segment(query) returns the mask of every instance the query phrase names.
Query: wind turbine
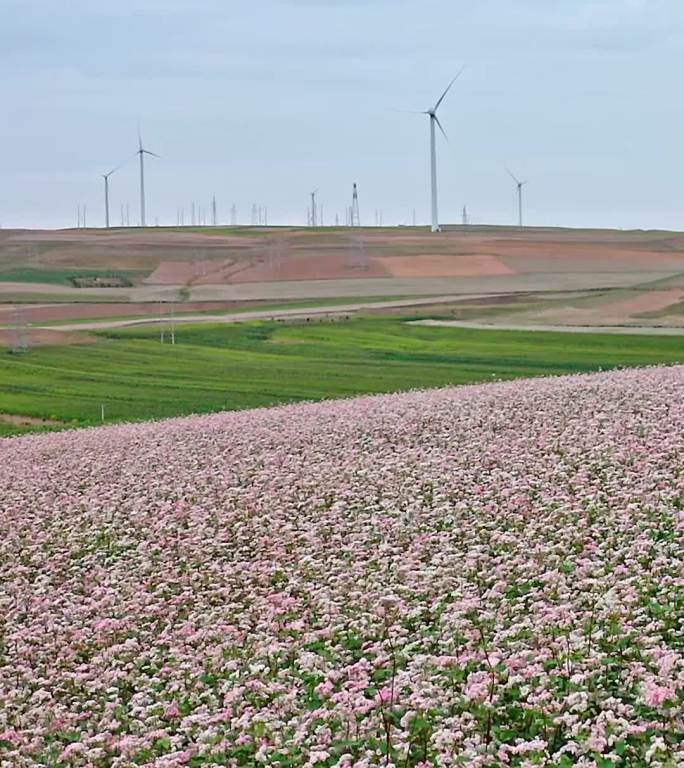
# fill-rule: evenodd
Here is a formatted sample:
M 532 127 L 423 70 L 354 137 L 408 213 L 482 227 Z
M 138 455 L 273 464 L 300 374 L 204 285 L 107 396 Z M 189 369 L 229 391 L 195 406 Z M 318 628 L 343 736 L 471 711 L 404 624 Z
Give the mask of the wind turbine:
M 456 80 L 459 78 L 463 71 L 463 68 L 451 81 L 440 97 L 432 108 L 418 113 L 428 115 L 430 119 L 430 160 L 431 182 L 431 232 L 438 232 L 442 230 L 439 224 L 438 205 L 437 178 L 436 141 L 436 127 L 438 127 L 448 142 L 448 138 L 437 116 L 437 112 L 444 99 Z
M 529 183 L 529 181 L 520 181 L 507 167 L 506 170 L 509 175 L 514 181 L 517 187 L 518 201 L 518 211 L 519 227 L 523 227 L 523 218 L 522 195 L 522 190 L 523 186 Z
M 108 230 L 110 226 L 109 193 L 109 178 L 114 172 L 118 170 L 121 166 L 119 165 L 108 172 L 102 175 L 104 180 L 105 213 L 105 225 Z
M 311 226 L 316 228 L 317 224 L 317 218 L 316 199 L 316 195 L 319 189 L 317 189 L 310 193 L 311 199 Z
M 140 132 L 138 132 L 139 144 L 139 148 L 135 154 L 139 154 L 140 177 L 140 223 L 141 227 L 146 227 L 145 210 L 145 199 L 144 176 L 144 155 L 147 154 L 156 157 L 160 156 L 148 150 L 143 148 L 141 136 Z

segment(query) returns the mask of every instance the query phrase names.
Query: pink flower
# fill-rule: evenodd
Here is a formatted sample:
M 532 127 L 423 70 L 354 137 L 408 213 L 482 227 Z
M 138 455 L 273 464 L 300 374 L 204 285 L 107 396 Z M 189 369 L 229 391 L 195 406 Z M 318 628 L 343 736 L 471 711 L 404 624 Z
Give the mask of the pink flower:
M 174 701 L 167 707 L 164 713 L 164 717 L 168 719 L 176 718 L 180 716 L 181 711 L 176 702 Z
M 67 760 L 76 755 L 83 754 L 86 750 L 85 745 L 79 742 L 74 742 L 65 747 L 61 753 L 58 759 L 59 761 L 63 761 Z
M 334 685 L 329 679 L 317 685 L 315 689 L 314 689 L 317 694 L 322 697 L 328 697 L 334 690 Z
M 0 733 L 0 741 L 4 741 L 16 745 L 20 743 L 19 734 L 13 729 L 7 729 Z
M 648 680 L 644 684 L 642 692 L 642 698 L 645 704 L 651 707 L 660 707 L 665 701 L 676 699 L 676 692 L 672 687 L 659 685 L 652 680 Z
M 488 672 L 478 671 L 470 674 L 466 680 L 465 695 L 469 700 L 474 701 L 481 702 L 487 697 L 491 683 L 491 676 Z

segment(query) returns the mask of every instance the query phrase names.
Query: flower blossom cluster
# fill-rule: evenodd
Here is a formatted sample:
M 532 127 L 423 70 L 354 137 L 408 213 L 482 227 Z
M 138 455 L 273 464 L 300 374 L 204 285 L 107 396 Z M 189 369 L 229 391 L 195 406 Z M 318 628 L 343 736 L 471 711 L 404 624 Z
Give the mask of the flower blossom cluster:
M 465 387 L 0 440 L 0 768 L 145 768 L 269 766 L 315 768 L 495 766 L 647 766 L 673 768 L 684 764 L 684 367 L 673 367 Z

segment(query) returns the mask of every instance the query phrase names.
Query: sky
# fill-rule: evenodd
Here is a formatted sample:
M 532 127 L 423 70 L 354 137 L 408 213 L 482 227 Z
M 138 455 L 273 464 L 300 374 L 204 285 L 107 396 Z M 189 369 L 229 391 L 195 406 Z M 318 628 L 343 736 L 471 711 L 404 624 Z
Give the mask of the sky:
M 429 220 L 429 121 L 426 115 L 400 111 L 429 109 L 454 75 L 466 67 L 439 110 L 448 138 L 437 141 L 441 223 L 460 222 L 464 204 L 473 223 L 514 224 L 517 217 L 516 189 L 505 169 L 530 182 L 524 189 L 525 221 L 530 225 L 684 229 L 684 101 L 681 96 L 684 61 L 684 4 L 678 0 L 139 0 L 0 0 L 0 227 L 51 227 L 75 226 L 78 206 L 86 206 L 88 226 L 104 222 L 103 173 L 124 162 L 110 178 L 112 222 L 119 225 L 121 205 L 128 203 L 131 225 L 140 219 L 136 150 L 139 125 L 145 146 L 161 157 L 146 160 L 148 223 L 175 225 L 180 206 L 188 224 L 193 200 L 208 212 L 215 194 L 219 221 L 227 223 L 234 203 L 240 223 L 250 223 L 252 204 L 267 207 L 269 224 L 305 223 L 309 192 L 317 188 L 325 225 L 343 221 L 354 181 L 358 183 L 362 224 L 372 225 L 379 210 L 385 225 Z

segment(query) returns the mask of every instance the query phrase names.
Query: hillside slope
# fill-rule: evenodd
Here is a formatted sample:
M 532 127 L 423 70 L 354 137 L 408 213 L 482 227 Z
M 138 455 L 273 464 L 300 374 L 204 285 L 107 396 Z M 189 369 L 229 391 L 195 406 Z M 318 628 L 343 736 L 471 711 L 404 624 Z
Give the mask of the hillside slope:
M 11 766 L 201 766 L 269 764 L 287 766 L 560 765 L 681 765 L 684 706 L 683 596 L 684 492 L 684 366 L 447 389 L 0 440 L 0 612 L 4 634 L 0 653 L 0 760 Z

